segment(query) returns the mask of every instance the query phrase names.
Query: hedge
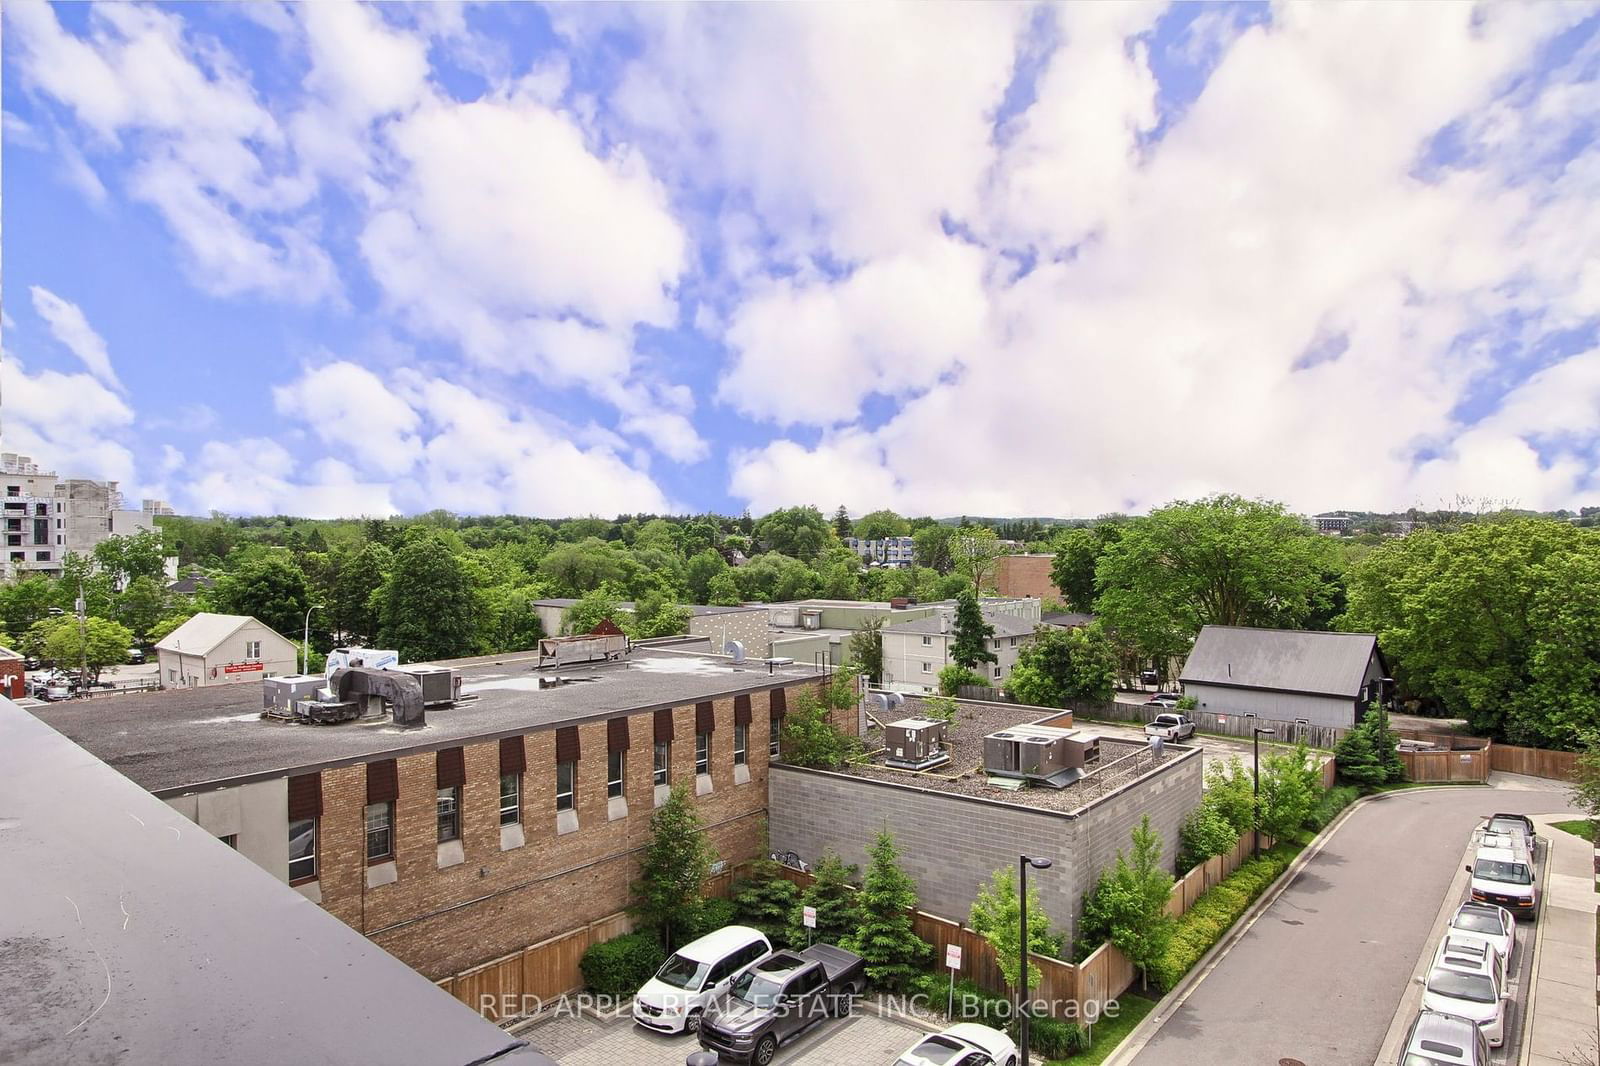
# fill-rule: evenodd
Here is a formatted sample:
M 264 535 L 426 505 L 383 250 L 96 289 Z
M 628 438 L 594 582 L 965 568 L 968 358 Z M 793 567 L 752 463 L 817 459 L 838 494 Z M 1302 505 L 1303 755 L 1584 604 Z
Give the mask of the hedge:
M 1185 914 L 1178 918 L 1167 951 L 1150 967 L 1150 976 L 1165 991 L 1170 991 L 1199 960 L 1234 924 L 1273 881 L 1286 870 L 1300 850 L 1298 846 L 1280 845 L 1263 853 L 1260 858 L 1245 862 L 1230 876 L 1200 896 Z
M 665 954 L 654 930 L 626 934 L 594 945 L 586 950 L 580 961 L 580 969 L 589 988 L 600 994 L 614 996 L 631 996 L 652 977 L 665 961 Z

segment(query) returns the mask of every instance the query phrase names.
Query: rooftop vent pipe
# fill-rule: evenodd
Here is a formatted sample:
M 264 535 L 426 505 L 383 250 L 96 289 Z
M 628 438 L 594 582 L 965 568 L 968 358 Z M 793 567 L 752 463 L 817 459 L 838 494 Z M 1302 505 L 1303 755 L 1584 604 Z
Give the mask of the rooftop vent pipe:
M 425 726 L 425 711 L 422 685 L 418 678 L 410 674 L 364 667 L 344 667 L 334 671 L 328 682 L 336 701 L 349 701 L 354 694 L 382 697 L 390 707 L 394 723 L 404 729 Z

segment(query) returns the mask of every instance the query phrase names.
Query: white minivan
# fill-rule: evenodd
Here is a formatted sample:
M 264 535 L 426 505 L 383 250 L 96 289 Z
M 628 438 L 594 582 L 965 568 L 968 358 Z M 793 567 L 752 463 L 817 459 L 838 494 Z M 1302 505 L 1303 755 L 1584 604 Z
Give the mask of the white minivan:
M 636 994 L 632 1003 L 635 1022 L 657 1031 L 679 1033 L 696 1029 L 702 1012 L 707 1004 L 727 991 L 733 977 L 747 967 L 772 954 L 770 942 L 759 930 L 743 926 L 727 926 L 681 947 Z

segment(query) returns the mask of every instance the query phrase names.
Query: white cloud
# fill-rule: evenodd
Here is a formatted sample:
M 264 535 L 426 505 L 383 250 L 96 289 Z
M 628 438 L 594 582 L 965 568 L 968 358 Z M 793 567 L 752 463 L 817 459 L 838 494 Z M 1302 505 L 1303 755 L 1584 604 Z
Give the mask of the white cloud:
M 409 472 L 421 453 L 420 420 L 416 412 L 371 371 L 347 361 L 336 361 L 309 368 L 295 382 L 273 388 L 273 404 L 280 415 L 305 422 L 318 439 L 357 459 L 363 465 L 391 478 Z
M 6 450 L 32 455 L 43 467 L 56 469 L 64 474 L 129 482 L 135 478 L 133 452 L 118 439 L 135 418 L 132 410 L 124 400 L 96 378 L 86 373 L 64 374 L 50 369 L 31 374 L 13 353 L 6 351 L 0 359 L 0 393 L 4 398 L 4 442 Z
M 100 382 L 120 392 L 123 388 L 112 366 L 106 342 L 90 324 L 79 307 L 42 287 L 36 285 L 29 287 L 34 308 L 47 325 L 55 339 L 74 354 Z
M 311 518 L 385 516 L 397 513 L 387 484 L 360 481 L 347 466 L 329 458 L 314 464 L 307 479 L 294 480 L 296 461 L 282 445 L 265 437 L 230 441 L 207 441 L 187 468 L 188 480 L 178 496 L 193 514 L 213 510 L 238 514 L 290 514 Z

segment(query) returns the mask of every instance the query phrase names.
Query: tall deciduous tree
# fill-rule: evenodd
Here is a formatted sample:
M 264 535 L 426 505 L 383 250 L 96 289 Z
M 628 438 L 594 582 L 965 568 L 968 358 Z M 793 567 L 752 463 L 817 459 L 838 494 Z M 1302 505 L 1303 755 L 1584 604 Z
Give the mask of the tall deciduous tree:
M 354 551 L 344 555 L 339 561 L 336 575 L 332 580 L 328 608 L 332 628 L 352 643 L 363 643 L 376 639 L 380 626 L 380 602 L 377 594 L 384 587 L 393 565 L 393 552 L 381 542 L 365 541 Z
M 233 569 L 220 577 L 212 594 L 213 600 L 222 612 L 252 616 L 274 631 L 291 639 L 298 639 L 309 602 L 306 579 L 303 571 L 290 553 L 284 549 L 250 550 Z
M 1021 901 L 1016 870 L 1009 866 L 995 871 L 990 881 L 980 887 L 970 911 L 969 922 L 972 929 L 986 939 L 995 952 L 995 959 L 1007 984 L 1017 990 L 1022 979 L 1021 960 Z M 1053 957 L 1060 949 L 1058 938 L 1051 934 L 1049 917 L 1043 910 L 1036 881 L 1028 890 L 1029 925 L 1028 932 L 1029 954 Z M 1027 981 L 1021 989 L 1026 1000 L 1028 991 L 1040 983 L 1039 967 L 1030 962 L 1027 968 Z
M 891 992 L 901 990 L 927 966 L 932 954 L 932 947 L 915 933 L 911 913 L 918 900 L 915 882 L 898 866 L 899 853 L 891 833 L 886 829 L 880 831 L 870 851 L 870 861 L 858 896 L 862 918 L 856 932 L 844 946 L 864 957 L 868 979 Z
M 717 551 L 708 548 L 688 558 L 685 569 L 685 578 L 690 602 L 697 604 L 709 604 L 712 593 L 711 585 L 714 579 L 729 569 L 727 563 Z
M 954 635 L 950 651 L 951 657 L 956 664 L 970 669 L 975 668 L 981 663 L 997 663 L 997 656 L 988 647 L 988 640 L 992 638 L 994 633 L 993 627 L 985 621 L 975 595 L 971 590 L 967 590 L 959 597 L 955 614 Z
M 777 552 L 808 563 L 834 539 L 834 530 L 816 507 L 804 506 L 777 510 L 763 517 L 755 526 L 755 536 L 764 550 Z
M 153 577 L 142 574 L 131 579 L 123 590 L 115 599 L 113 608 L 116 620 L 128 628 L 136 642 L 142 643 L 146 641 L 149 630 L 160 618 L 167 608 L 168 595 L 161 581 Z
M 91 681 L 97 681 L 102 667 L 126 662 L 128 650 L 133 638 L 127 627 L 107 619 L 96 617 L 87 618 L 81 629 L 77 619 L 63 616 L 62 623 L 54 626 L 44 644 L 44 654 L 62 668 L 74 670 L 86 661 Z
M 999 542 L 997 535 L 989 527 L 973 526 L 956 530 L 949 543 L 949 548 L 955 571 L 967 580 L 974 595 L 979 595 L 994 581 L 999 559 L 1007 551 Z
M 161 533 L 156 531 L 142 530 L 132 535 L 114 535 L 98 543 L 93 550 L 93 558 L 100 571 L 110 576 L 117 587 L 121 588 L 136 577 L 163 578 L 165 557 Z
M 883 509 L 870 512 L 864 515 L 854 523 L 854 535 L 859 538 L 869 540 L 879 540 L 889 537 L 905 536 L 910 534 L 910 527 L 908 521 L 892 510 Z
M 1466 718 L 1474 731 L 1524 745 L 1563 748 L 1576 746 L 1583 730 L 1600 720 L 1600 532 L 1539 518 L 1475 520 L 1456 529 L 1417 532 L 1379 547 L 1353 568 L 1345 627 L 1375 632 L 1403 691 L 1448 714 Z
M 423 525 L 409 529 L 395 554 L 393 566 L 381 593 L 381 637 L 385 644 L 398 650 L 405 661 L 414 661 L 461 656 L 472 652 L 476 631 L 477 592 L 461 560 L 450 550 L 450 545 L 437 532 Z
M 1092 526 L 1068 530 L 1058 535 L 1055 540 L 1055 553 L 1051 569 L 1051 581 L 1061 592 L 1067 605 L 1077 611 L 1092 612 L 1098 592 L 1096 585 L 1096 568 L 1107 547 L 1119 540 L 1127 519 L 1121 516 L 1104 516 Z
M 634 911 L 642 921 L 658 930 L 664 947 L 669 951 L 673 950 L 678 931 L 698 906 L 705 881 L 715 860 L 715 851 L 704 833 L 703 822 L 694 808 L 685 784 L 681 782 L 673 786 L 668 800 L 653 813 L 650 821 L 651 837 L 642 857 L 639 878 L 632 886 Z
M 847 659 L 858 672 L 866 674 L 873 683 L 881 683 L 884 666 L 884 657 L 881 631 L 885 622 L 881 617 L 871 619 L 849 637 Z
M 955 563 L 951 551 L 951 539 L 955 532 L 951 527 L 934 522 L 916 529 L 913 535 L 914 557 L 917 566 L 930 568 L 941 575 L 950 573 Z
M 1115 650 L 1100 628 L 1093 626 L 1065 630 L 1043 626 L 1020 650 L 1018 660 L 1005 685 L 1008 692 L 1024 703 L 1060 707 L 1075 699 L 1108 700 L 1113 697 L 1117 666 Z
M 1092 893 L 1085 899 L 1079 946 L 1081 952 L 1091 951 L 1103 940 L 1108 940 L 1134 962 L 1148 984 L 1148 967 L 1165 952 L 1173 934 L 1174 920 L 1165 911 L 1174 879 L 1161 863 L 1162 842 L 1146 815 L 1132 833 L 1132 861 L 1119 850 L 1115 868 L 1102 874 Z

